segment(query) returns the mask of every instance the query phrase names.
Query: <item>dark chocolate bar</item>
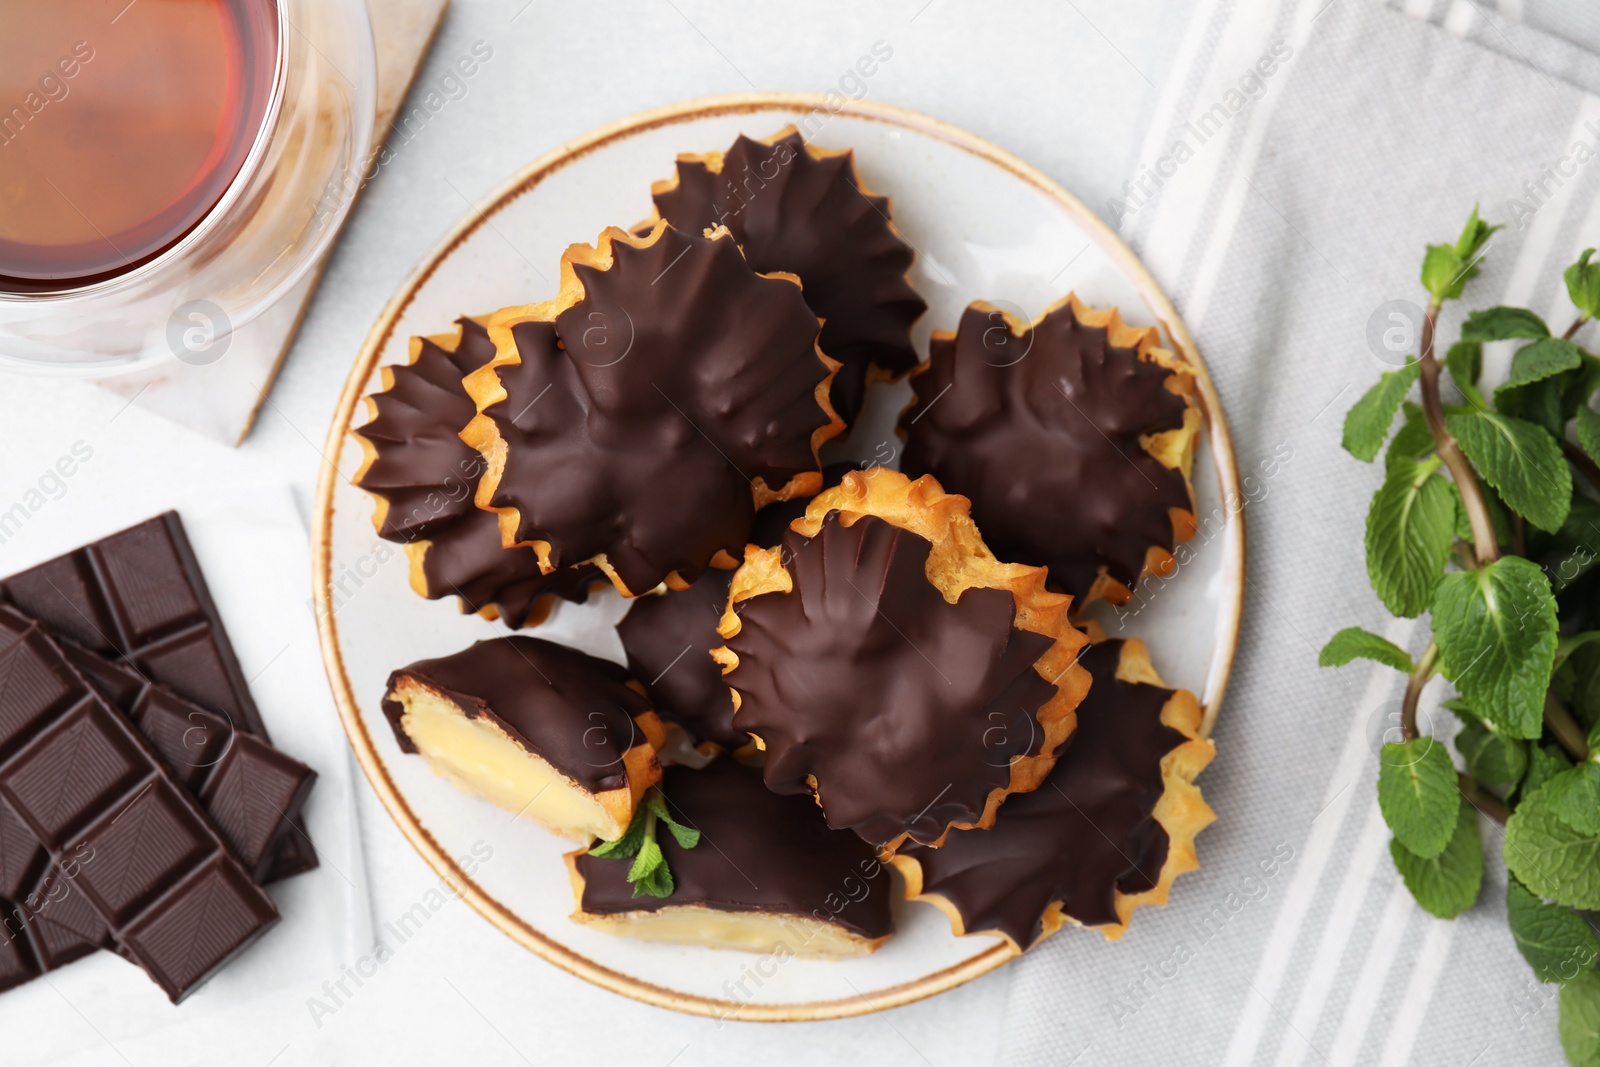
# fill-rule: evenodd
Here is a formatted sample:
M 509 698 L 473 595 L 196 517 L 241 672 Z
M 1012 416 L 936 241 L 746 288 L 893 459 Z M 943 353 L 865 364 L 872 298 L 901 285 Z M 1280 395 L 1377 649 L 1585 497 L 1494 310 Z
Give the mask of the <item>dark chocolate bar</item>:
M 145 677 L 266 741 L 268 735 L 177 513 L 170 511 L 0 581 L 0 602 L 8 602 L 58 635 L 110 659 L 127 661 Z M 316 868 L 316 853 L 301 824 L 283 839 L 270 876 L 276 880 Z
M 226 721 L 150 683 L 129 665 L 116 663 L 64 641 L 61 650 L 85 678 L 116 708 L 129 717 L 162 759 L 169 773 L 200 801 L 210 819 L 258 885 L 270 881 L 270 864 L 282 834 L 299 832 L 293 825 L 316 778 L 315 772 L 253 735 L 233 731 Z M 17 959 L 29 961 L 34 974 L 48 972 L 98 949 L 112 947 L 108 929 L 83 899 L 70 899 L 73 879 L 50 867 L 49 854 L 6 804 L 0 804 L 0 921 L 5 927 L 0 939 L 26 942 Z M 0 945 L 0 990 L 26 979 L 7 976 L 7 945 Z
M 125 716 L 111 706 L 74 667 L 38 623 L 0 607 L 0 797 L 43 844 L 54 866 L 75 873 L 72 884 L 83 891 L 62 897 L 85 902 L 108 927 L 118 952 L 140 965 L 176 1004 L 279 920 L 274 904 L 233 857 L 194 799 L 164 770 L 160 759 Z
M 161 759 L 169 773 L 197 799 L 218 831 L 257 884 L 268 884 L 272 879 L 276 851 L 284 835 L 300 833 L 293 824 L 316 780 L 316 772 L 252 734 L 234 730 L 228 721 L 150 682 L 133 669 L 81 649 L 62 644 L 67 657 L 109 702 L 128 716 Z

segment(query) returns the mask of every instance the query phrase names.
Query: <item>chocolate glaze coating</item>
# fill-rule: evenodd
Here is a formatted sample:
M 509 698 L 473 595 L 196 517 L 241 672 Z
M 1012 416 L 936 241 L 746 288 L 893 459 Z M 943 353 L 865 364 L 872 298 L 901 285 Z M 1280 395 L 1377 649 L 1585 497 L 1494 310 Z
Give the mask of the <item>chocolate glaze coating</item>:
M 637 598 L 616 626 L 631 671 L 646 687 L 658 713 L 685 726 L 698 740 L 709 740 L 731 751 L 748 744 L 750 735 L 733 725 L 734 707 L 719 664 L 710 657 L 711 651 L 725 643 L 716 630 L 727 605 L 733 571 L 709 569 L 688 589 Z M 808 499 L 775 502 L 758 511 L 750 538 L 752 544 L 767 548 L 779 543 L 792 521 L 804 514 Z M 853 464 L 831 464 L 823 470 L 823 489 L 836 486 Z
M 997 313 L 975 305 L 965 310 L 955 337 L 932 340 L 928 369 L 912 380 L 918 401 L 901 420 L 907 442 L 901 468 L 911 477 L 932 473 L 946 490 L 967 496 L 986 543 L 1001 560 L 1048 567 L 1052 582 L 1081 602 L 1104 565 L 1113 578 L 1131 587 L 1142 571 L 1148 547 L 1174 548 L 1174 534 L 1168 508 L 1193 509 L 1183 474 L 1162 465 L 1140 446 L 1138 437 L 1181 427 L 1185 402 L 1164 387 L 1172 372 L 1137 357 L 1136 349 L 1110 346 L 1105 328 L 1081 325 L 1065 304 L 1044 317 L 1022 338 L 1012 336 Z
M 630 676 L 621 666 L 563 645 L 523 635 L 480 641 L 450 656 L 419 661 L 391 673 L 386 693 L 392 693 L 401 678 L 410 677 L 446 694 L 472 718 L 487 718 L 528 749 L 593 793 L 627 786 L 628 781 L 623 754 L 645 740 L 633 718 L 651 709 L 647 698 L 626 684 Z M 415 753 L 417 749 L 401 727 L 404 705 L 386 694 L 382 706 L 402 750 Z
M 790 531 L 783 540 L 793 592 L 758 595 L 742 603 L 740 633 L 727 641 L 740 663 L 725 679 L 742 697 L 734 725 L 760 736 L 766 745 L 765 781 L 781 793 L 805 793 L 812 775 L 830 827 L 851 828 L 873 845 L 882 845 L 907 832 L 922 843 L 936 840 L 950 823 L 978 821 L 990 792 L 1009 783 L 1011 757 L 1037 753 L 1045 739 L 1034 716 L 1056 691 L 1033 667 L 1053 643 L 1050 637 L 1014 628 L 1015 604 L 1011 594 L 999 589 L 969 588 L 951 605 L 925 575 L 931 542 L 870 515 L 845 528 L 831 512 L 814 539 Z
M 420 540 L 431 542 L 422 562 L 429 598 L 457 595 L 471 612 L 492 604 L 509 627 L 520 626 L 541 596 L 556 595 L 576 603 L 586 600 L 591 583 L 604 577 L 592 567 L 542 574 L 535 553 L 528 549 L 503 550 L 495 517 L 475 507 L 472 496 L 485 467 L 482 457 L 456 435 L 475 414 L 475 406 L 462 387 L 461 378 L 493 357 L 495 348 L 482 324 L 462 317 L 460 341 L 453 353 L 423 337 L 413 363 L 391 367 L 392 387 L 373 396 L 375 418 L 354 432 L 371 443 L 377 455 L 359 481 L 360 487 L 389 501 L 379 533 L 387 540 L 404 543 Z
M 824 322 L 820 344 L 825 353 L 843 364 L 832 392 L 834 408 L 850 424 L 860 409 L 869 365 L 898 374 L 915 367 L 919 359 L 909 337 L 910 326 L 927 307 L 904 277 L 913 260 L 913 251 L 891 228 L 888 197 L 863 194 L 850 153 L 814 158 L 796 131 L 768 145 L 741 135 L 726 152 L 721 173 L 713 174 L 702 161 L 678 160 L 676 187 L 654 194 L 658 214 L 679 229 L 695 233 L 719 224 L 730 229 L 756 271 L 788 271 L 800 276 L 807 303 Z
M 966 931 L 999 930 L 1025 948 L 1042 934 L 1042 916 L 1052 903 L 1060 900 L 1067 915 L 1088 926 L 1118 922 L 1114 893 L 1135 894 L 1155 887 L 1166 858 L 1169 838 L 1152 813 L 1163 791 L 1161 758 L 1187 740 L 1183 734 L 1159 722 L 1161 709 L 1173 692 L 1159 686 L 1121 681 L 1115 677 L 1122 641 L 1107 641 L 1087 648 L 1079 661 L 1094 678 L 1087 696 L 1077 709 L 1078 727 L 1051 773 L 1037 790 L 1006 798 L 991 830 L 953 832 L 940 849 L 911 848 L 904 851 L 922 866 L 924 892 L 946 897 L 962 915 Z
M 673 571 L 692 583 L 720 549 L 738 559 L 754 524 L 753 480 L 778 489 L 803 472 L 818 470 L 811 435 L 831 421 L 814 394 L 828 372 L 815 350 L 818 323 L 792 281 L 762 278 L 749 268 L 731 238 L 710 239 L 667 230 L 645 249 L 614 241 L 612 267 L 603 271 L 576 264 L 586 295 L 551 323 L 524 322 L 511 331 L 523 362 L 498 369 L 507 398 L 485 409 L 507 443 L 505 468 L 491 504 L 519 509 L 518 541 L 547 541 L 557 567 L 603 554 L 635 595 L 652 589 Z
M 625 880 L 630 861 L 580 856 L 576 862 L 586 884 L 579 907 L 590 915 L 652 910 L 694 904 L 717 910 L 814 917 L 833 922 L 861 936 L 876 939 L 892 933 L 891 881 L 870 847 L 853 834 L 830 830 L 814 802 L 807 797 L 781 796 L 763 788 L 760 772 L 723 757 L 701 770 L 676 765 L 665 769 L 661 789 L 674 818 L 702 832 L 701 843 L 685 850 L 663 828 L 656 832 L 676 885 L 671 897 L 633 896 L 633 886 Z

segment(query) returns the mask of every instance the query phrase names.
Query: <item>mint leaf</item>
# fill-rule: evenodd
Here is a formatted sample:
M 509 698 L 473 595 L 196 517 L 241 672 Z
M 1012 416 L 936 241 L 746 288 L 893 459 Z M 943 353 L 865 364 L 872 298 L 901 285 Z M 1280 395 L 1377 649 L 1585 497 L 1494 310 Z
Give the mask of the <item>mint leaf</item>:
M 1386 475 L 1401 460 L 1419 460 L 1434 450 L 1434 442 L 1421 408 L 1410 401 L 1402 403 L 1403 421 L 1391 440 L 1385 456 Z
M 1441 743 L 1427 736 L 1400 742 L 1386 743 L 1381 750 L 1378 783 L 1379 805 L 1386 822 L 1400 844 L 1408 851 L 1423 859 L 1436 857 L 1451 839 L 1461 803 L 1455 768 Z
M 588 849 L 588 855 L 604 858 L 623 858 L 635 856 L 639 852 L 646 832 L 644 807 L 640 806 L 635 812 L 627 829 L 621 837 L 609 842 L 603 842 Z
M 1536 738 L 1541 734 L 1544 697 L 1553 666 L 1557 637 L 1556 605 L 1546 577 L 1537 565 L 1520 557 L 1506 556 L 1477 570 L 1450 572 L 1439 581 L 1432 605 L 1434 635 L 1440 651 L 1441 668 L 1473 711 L 1490 722 L 1503 737 Z
M 669 813 L 665 800 L 660 794 L 652 794 L 648 801 L 660 822 L 664 822 L 678 845 L 686 849 L 691 849 L 697 846 L 701 837 L 700 831 L 679 822 Z
M 1445 848 L 1432 858 L 1419 857 L 1407 849 L 1397 839 L 1390 842 L 1391 856 L 1408 889 L 1423 908 L 1437 917 L 1449 919 L 1470 908 L 1477 900 L 1483 880 L 1483 856 L 1475 809 L 1471 805 L 1461 804 L 1454 823 L 1454 829 Z
M 1350 409 L 1344 422 L 1342 442 L 1344 448 L 1357 458 L 1366 461 L 1372 460 L 1381 448 L 1404 398 L 1419 378 L 1420 364 L 1414 360 L 1399 370 L 1383 373 L 1378 381 Z
M 1530 310 L 1514 307 L 1499 306 L 1470 312 L 1461 331 L 1462 342 L 1498 341 L 1524 338 L 1533 339 L 1550 337 L 1550 330 L 1542 319 Z M 1471 381 L 1477 381 L 1475 374 Z
M 1585 404 L 1576 410 L 1576 435 L 1580 446 L 1592 461 L 1600 463 L 1600 416 Z
M 1451 484 L 1437 473 L 1441 461 L 1434 457 L 1421 463 L 1397 462 L 1372 500 L 1365 529 L 1368 572 L 1374 589 L 1387 608 L 1396 615 L 1415 617 L 1427 608 L 1449 552 L 1456 519 Z
M 1564 666 L 1570 666 L 1573 673 L 1574 683 L 1570 708 L 1579 721 L 1589 727 L 1600 725 L 1600 646 L 1592 644 L 1583 644 L 1572 651 Z
M 1460 297 L 1466 283 L 1477 275 L 1480 255 L 1488 239 L 1499 227 L 1488 225 L 1480 220 L 1475 207 L 1462 233 L 1454 245 L 1428 245 L 1421 273 L 1422 284 L 1437 303 Z
M 1600 974 L 1590 971 L 1563 986 L 1560 996 L 1560 1015 L 1558 1028 L 1564 1053 L 1570 1067 L 1600 1067 Z
M 1542 336 L 1538 340 L 1519 349 L 1514 355 L 1507 382 L 1496 390 L 1497 397 L 1503 390 L 1550 378 L 1581 367 L 1584 353 L 1577 345 L 1561 338 Z
M 1584 366 L 1585 355 L 1577 346 L 1563 339 L 1546 337 L 1522 348 L 1514 356 L 1508 381 L 1494 392 L 1495 405 L 1501 413 L 1535 423 L 1559 438 L 1567 417 L 1565 405 L 1567 379 L 1576 377 L 1570 373 Z
M 1582 833 L 1563 821 L 1550 807 L 1547 785 L 1523 799 L 1507 821 L 1502 855 L 1510 871 L 1533 892 L 1547 899 L 1572 907 L 1589 910 L 1600 909 L 1600 835 Z
M 1593 317 L 1600 308 L 1600 264 L 1591 264 L 1590 260 L 1597 250 L 1590 248 L 1585 250 L 1577 261 L 1566 269 L 1563 275 L 1571 301 L 1586 317 Z
M 628 881 L 635 882 L 653 876 L 658 867 L 665 866 L 665 856 L 651 832 L 643 838 L 639 852 L 627 875 Z
M 1520 788 L 1520 799 L 1529 796 L 1540 788 L 1556 775 L 1572 766 L 1571 762 L 1557 745 L 1530 745 L 1528 753 L 1528 768 Z
M 1552 812 L 1565 823 L 1582 834 L 1600 835 L 1600 763 L 1592 758 L 1571 769 L 1562 771 L 1551 778 L 1543 792 Z
M 1553 532 L 1561 528 L 1571 504 L 1572 486 L 1570 472 L 1558 444 L 1547 430 L 1530 422 L 1492 412 L 1480 411 L 1446 416 L 1446 427 L 1482 476 L 1495 489 L 1508 506 L 1541 530 Z
M 663 862 L 650 873 L 634 883 L 633 897 L 645 895 L 661 898 L 671 896 L 676 886 L 668 865 Z
M 1454 709 L 1464 724 L 1454 739 L 1454 746 L 1461 755 L 1470 776 L 1479 782 L 1488 785 L 1515 786 L 1526 771 L 1528 763 L 1528 747 L 1525 741 L 1501 737 L 1490 723 L 1463 707 Z
M 1542 983 L 1562 983 L 1572 981 L 1591 967 L 1600 955 L 1600 942 L 1584 919 L 1569 909 L 1543 902 L 1513 877 L 1508 880 L 1507 900 L 1509 925 L 1519 949 Z
M 1463 340 L 1451 345 L 1445 357 L 1445 366 L 1456 384 L 1472 408 L 1486 408 L 1488 405 L 1477 388 L 1477 383 L 1482 371 L 1482 346 L 1480 342 Z
M 1322 650 L 1319 657 L 1319 665 L 1323 667 L 1341 667 L 1356 658 L 1365 658 L 1384 664 L 1402 672 L 1409 673 L 1414 667 L 1409 655 L 1387 639 L 1358 627 L 1350 627 L 1337 632 Z

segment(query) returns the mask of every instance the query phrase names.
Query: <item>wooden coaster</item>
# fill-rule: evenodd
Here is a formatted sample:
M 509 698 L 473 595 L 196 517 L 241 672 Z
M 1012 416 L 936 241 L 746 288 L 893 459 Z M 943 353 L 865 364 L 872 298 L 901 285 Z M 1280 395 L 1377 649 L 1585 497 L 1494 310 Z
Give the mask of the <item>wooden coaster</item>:
M 237 447 L 248 434 L 282 364 L 322 276 L 330 251 L 277 304 L 234 333 L 225 357 L 209 365 L 190 365 L 170 360 L 151 370 L 112 378 L 98 384 L 140 406 L 221 443 Z M 441 23 L 450 0 L 367 0 L 377 56 L 377 102 L 373 154 L 379 152 Z

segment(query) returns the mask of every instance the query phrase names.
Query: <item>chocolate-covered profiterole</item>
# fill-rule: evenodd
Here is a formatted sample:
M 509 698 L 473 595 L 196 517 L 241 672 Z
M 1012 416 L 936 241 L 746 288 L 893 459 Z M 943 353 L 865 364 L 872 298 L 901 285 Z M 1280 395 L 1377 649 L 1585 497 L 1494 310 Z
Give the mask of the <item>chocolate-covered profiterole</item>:
M 720 666 L 710 654 L 723 643 L 717 629 L 727 605 L 732 571 L 709 569 L 686 590 L 669 590 L 635 599 L 616 627 L 632 673 L 644 684 L 656 711 L 666 719 L 681 724 L 696 738 L 734 752 L 750 744 L 750 735 L 732 724 L 734 706 Z M 750 543 L 766 549 L 778 544 L 792 521 L 803 516 L 808 500 L 794 499 L 771 504 L 757 512 Z M 837 485 L 854 465 L 836 462 L 823 469 L 823 489 Z
M 755 271 L 789 271 L 799 276 L 806 301 L 822 321 L 821 350 L 843 364 L 831 392 L 833 405 L 848 424 L 859 413 L 866 384 L 875 376 L 894 376 L 914 368 L 919 361 L 908 331 L 927 306 L 906 279 L 915 254 L 890 222 L 890 198 L 870 192 L 855 171 L 852 151 L 829 152 L 805 143 L 792 125 L 761 141 L 741 135 L 726 152 L 678 156 L 675 176 L 651 186 L 657 216 L 690 233 L 722 225 L 734 235 Z
M 513 628 L 543 621 L 555 597 L 581 603 L 596 582 L 605 580 L 596 567 L 579 567 L 543 572 L 535 552 L 525 548 L 503 550 L 496 518 L 476 507 L 472 498 L 485 465 L 481 456 L 457 436 L 477 411 L 460 382 L 465 375 L 487 363 L 496 352 L 484 326 L 472 318 L 460 318 L 456 334 L 411 338 L 410 363 L 383 368 L 384 390 L 366 397 L 370 420 L 353 432 L 361 439 L 365 459 L 353 482 L 378 498 L 374 520 L 381 538 L 404 544 L 410 558 L 412 587 L 429 599 L 457 595 L 464 609 L 499 618 Z
M 815 803 L 808 798 L 774 794 L 762 785 L 761 772 L 722 757 L 701 770 L 678 766 L 666 769 L 661 788 L 673 817 L 701 832 L 700 845 L 685 850 L 666 832 L 656 835 L 676 884 L 670 897 L 637 896 L 626 878 L 630 861 L 593 857 L 578 851 L 567 856 L 578 907 L 572 918 L 610 934 L 767 953 L 836 958 L 868 954 L 893 932 L 887 869 L 857 835 L 829 829 Z
M 951 826 L 989 826 L 1006 794 L 1036 787 L 1072 727 L 1072 712 L 1089 681 L 1073 658 L 1086 639 L 1066 623 L 1067 597 L 1045 591 L 1043 569 L 995 562 L 968 516 L 966 498 L 945 494 L 931 477 L 912 482 L 897 472 L 875 468 L 846 475 L 842 485 L 817 496 L 777 550 L 751 551 L 735 576 L 721 631 L 728 644 L 715 653 L 736 696 L 733 725 L 754 735 L 765 750 L 765 782 L 778 793 L 815 792 L 831 828 L 852 828 L 868 842 L 890 852 L 906 837 L 937 845 Z
M 906 445 L 902 466 L 909 475 L 933 474 L 947 490 L 971 498 L 972 514 L 998 558 L 1048 567 L 1052 584 L 1075 597 L 1075 610 L 1097 597 L 1124 603 L 1143 570 L 1164 574 L 1173 564 L 1171 550 L 1194 533 L 1193 496 L 1187 480 L 1200 414 L 1189 399 L 1193 377 L 1173 355 L 1157 347 L 1158 331 L 1125 326 L 1115 310 L 1092 311 L 1070 296 L 1050 308 L 1031 328 L 992 305 L 977 303 L 965 310 L 956 333 L 935 332 L 928 362 L 912 380 L 916 399 L 901 418 Z
M 382 706 L 403 751 L 421 754 L 435 771 L 458 786 L 574 840 L 613 839 L 623 834 L 645 789 L 660 779 L 659 749 L 665 733 L 648 701 L 620 666 L 553 642 L 517 635 L 477 643 L 450 656 L 419 661 L 392 673 Z
M 627 596 L 647 592 L 664 582 L 682 589 L 713 562 L 732 567 L 748 539 L 756 509 L 772 500 L 810 494 L 821 483 L 817 447 L 843 427 L 826 400 L 835 365 L 815 347 L 819 325 L 791 276 L 761 276 L 751 269 L 726 230 L 709 237 L 681 233 L 661 223 L 646 237 L 635 237 L 613 227 L 593 247 L 574 245 L 563 257 L 560 296 L 548 303 L 501 311 L 488 324 L 498 354 L 464 381 L 480 412 L 461 436 L 488 460 L 476 497 L 479 506 L 498 513 L 503 544 L 532 544 L 546 568 L 594 561 Z
M 1077 712 L 1078 724 L 1072 739 L 1040 789 L 1008 799 L 991 830 L 952 833 L 940 849 L 903 848 L 893 860 L 906 877 L 910 895 L 936 903 L 950 916 L 955 933 L 998 933 L 1025 949 L 1069 922 L 1101 928 L 1109 939 L 1121 936 L 1136 905 L 1165 903 L 1175 875 L 1197 867 L 1193 837 L 1215 818 L 1192 783 L 1213 756 L 1212 744 L 1196 736 L 1201 712 L 1192 694 L 1163 686 L 1139 641 L 1108 641 L 1088 647 L 1080 659 L 1094 680 Z

